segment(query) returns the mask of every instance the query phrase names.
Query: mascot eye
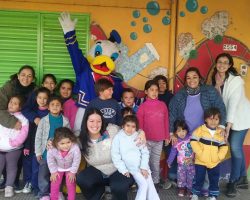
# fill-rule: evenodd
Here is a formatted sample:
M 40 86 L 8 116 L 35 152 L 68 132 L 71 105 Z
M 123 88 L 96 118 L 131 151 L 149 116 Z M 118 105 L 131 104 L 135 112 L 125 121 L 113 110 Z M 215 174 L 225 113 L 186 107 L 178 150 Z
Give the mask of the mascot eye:
M 98 45 L 97 45 L 95 49 L 95 57 L 101 55 L 102 55 L 102 47 Z
M 114 53 L 111 55 L 111 59 L 114 61 L 118 58 L 119 54 L 118 53 Z

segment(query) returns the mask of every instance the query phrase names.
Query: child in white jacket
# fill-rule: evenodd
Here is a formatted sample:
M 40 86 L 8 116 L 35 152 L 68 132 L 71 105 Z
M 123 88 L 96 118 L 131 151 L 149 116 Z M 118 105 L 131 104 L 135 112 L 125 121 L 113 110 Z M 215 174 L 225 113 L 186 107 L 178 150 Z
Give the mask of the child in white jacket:
M 16 177 L 17 169 L 17 163 L 22 152 L 22 147 L 25 140 L 28 134 L 28 130 L 29 126 L 28 121 L 20 112 L 23 104 L 23 99 L 21 96 L 17 95 L 10 98 L 8 105 L 8 112 L 16 117 L 20 123 L 21 127 L 20 129 L 15 129 L 7 128 L 1 125 L 0 126 L 0 177 L 5 166 L 6 164 L 6 173 L 7 179 L 6 177 L 5 197 L 10 197 L 14 196 L 13 185 Z
M 142 146 L 138 147 L 135 141 L 138 135 L 138 121 L 135 115 L 129 115 L 123 118 L 122 129 L 118 133 L 113 140 L 112 145 L 111 153 L 113 162 L 115 166 L 118 170 L 121 173 L 125 176 L 130 177 L 130 173 L 133 176 L 138 186 L 138 191 L 136 196 L 136 200 L 143 200 L 150 199 L 159 200 L 159 197 L 155 188 L 150 172 L 149 165 L 148 166 L 149 158 L 149 152 L 146 146 Z

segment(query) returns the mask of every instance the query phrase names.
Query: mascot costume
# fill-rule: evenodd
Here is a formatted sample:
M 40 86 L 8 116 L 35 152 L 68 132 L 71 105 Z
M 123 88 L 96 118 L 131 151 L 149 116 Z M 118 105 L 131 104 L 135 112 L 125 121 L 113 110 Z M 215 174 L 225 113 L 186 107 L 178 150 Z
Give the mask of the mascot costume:
M 78 94 L 77 104 L 79 108 L 76 117 L 74 128 L 74 132 L 77 136 L 80 132 L 81 124 L 85 109 L 88 105 L 90 101 L 96 97 L 94 86 L 96 81 L 101 78 L 107 78 L 112 82 L 114 86 L 114 90 L 113 97 L 118 101 L 120 101 L 123 88 L 122 83 L 122 79 L 116 76 L 112 73 L 115 69 L 115 64 L 120 54 L 119 50 L 116 44 L 119 44 L 121 41 L 120 35 L 114 29 L 110 34 L 110 38 L 107 40 L 100 40 L 96 41 L 89 51 L 86 58 L 84 57 L 82 52 L 79 48 L 76 36 L 75 27 L 78 19 L 71 20 L 69 13 L 62 13 L 59 19 L 62 28 L 64 33 L 65 41 L 68 51 L 70 55 L 76 78 L 76 81 L 74 89 L 74 93 Z

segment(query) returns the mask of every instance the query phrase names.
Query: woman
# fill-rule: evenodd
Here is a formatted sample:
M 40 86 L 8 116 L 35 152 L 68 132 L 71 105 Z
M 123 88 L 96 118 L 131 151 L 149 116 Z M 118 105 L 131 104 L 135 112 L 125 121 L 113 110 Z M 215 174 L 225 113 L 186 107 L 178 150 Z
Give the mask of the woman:
M 226 120 L 227 124 L 226 129 L 226 138 L 229 137 L 229 140 L 231 152 L 231 171 L 228 189 L 226 194 L 230 197 L 236 197 L 236 187 L 244 189 L 248 189 L 248 184 L 243 147 L 244 140 L 250 126 L 250 103 L 245 94 L 244 89 L 244 82 L 234 67 L 233 59 L 230 54 L 226 53 L 220 53 L 215 60 L 216 64 L 212 76 L 212 83 L 221 95 L 225 104 L 227 112 L 227 116 Z
M 35 86 L 34 79 L 35 81 L 35 73 L 34 68 L 28 65 L 24 65 L 19 69 L 18 73 L 15 74 L 10 77 L 10 80 L 5 83 L 0 89 L 0 124 L 1 124 L 5 127 L 9 128 L 13 128 L 19 130 L 21 129 L 21 123 L 16 117 L 12 115 L 7 111 L 8 105 L 8 103 L 11 97 L 15 95 L 19 95 L 23 96 L 26 100 L 30 93 L 34 90 Z M 21 158 L 20 157 L 18 164 L 18 168 L 17 177 L 15 183 L 15 192 L 19 192 L 23 191 L 19 187 L 19 182 L 18 178 L 21 172 L 22 166 Z M 5 182 L 4 180 L 0 186 L 0 189 L 5 187 Z
M 35 83 L 32 82 L 35 80 L 35 73 L 34 69 L 30 66 L 28 65 L 24 65 L 19 69 L 18 73 L 11 76 L 11 80 L 7 81 L 4 86 L 0 88 L 0 124 L 8 128 L 12 128 L 19 129 L 21 128 L 21 122 L 20 122 L 12 115 L 11 115 L 7 112 L 7 108 L 8 102 L 11 96 L 16 95 L 21 95 L 25 98 L 27 99 L 27 98 L 32 91 L 33 91 L 35 87 Z
M 171 138 L 174 143 L 176 139 L 173 135 L 174 125 L 175 120 L 185 120 L 188 126 L 190 135 L 198 127 L 204 123 L 204 111 L 211 107 L 216 107 L 220 110 L 221 116 L 221 121 L 220 126 L 224 132 L 225 126 L 226 110 L 222 99 L 219 94 L 214 87 L 206 85 L 202 83 L 202 77 L 198 69 L 194 67 L 192 67 L 186 70 L 185 77 L 185 87 L 178 91 L 172 99 L 171 99 L 169 107 L 170 131 Z M 203 186 L 203 195 L 207 196 L 209 195 L 207 191 L 208 183 L 208 178 L 206 177 L 205 183 Z
M 111 155 L 111 143 L 113 138 L 119 130 L 118 126 L 109 124 L 106 129 L 102 115 L 102 113 L 97 108 L 92 108 L 87 110 L 82 124 L 81 135 L 80 134 L 81 139 L 82 151 L 85 158 L 89 166 L 77 175 L 77 183 L 87 200 L 99 200 L 104 195 L 105 189 L 105 185 L 110 185 L 112 195 L 114 199 L 121 200 L 127 200 L 127 193 L 130 187 L 134 181 L 132 177 L 127 177 L 117 171 L 112 162 Z

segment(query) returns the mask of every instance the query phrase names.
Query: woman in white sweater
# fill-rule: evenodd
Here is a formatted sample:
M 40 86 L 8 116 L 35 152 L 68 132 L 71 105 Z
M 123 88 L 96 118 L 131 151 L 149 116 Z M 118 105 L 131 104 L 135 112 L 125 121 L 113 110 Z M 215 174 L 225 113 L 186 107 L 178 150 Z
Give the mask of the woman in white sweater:
M 227 195 L 230 197 L 236 197 L 236 188 L 248 189 L 248 184 L 243 147 L 244 140 L 250 126 L 250 103 L 245 94 L 244 87 L 244 82 L 234 67 L 233 59 L 231 55 L 227 53 L 220 53 L 215 60 L 216 64 L 212 76 L 212 83 L 215 87 L 220 93 L 222 97 L 226 107 L 227 115 L 226 136 L 229 140 L 231 152 L 231 171 L 230 178 L 228 186 Z

